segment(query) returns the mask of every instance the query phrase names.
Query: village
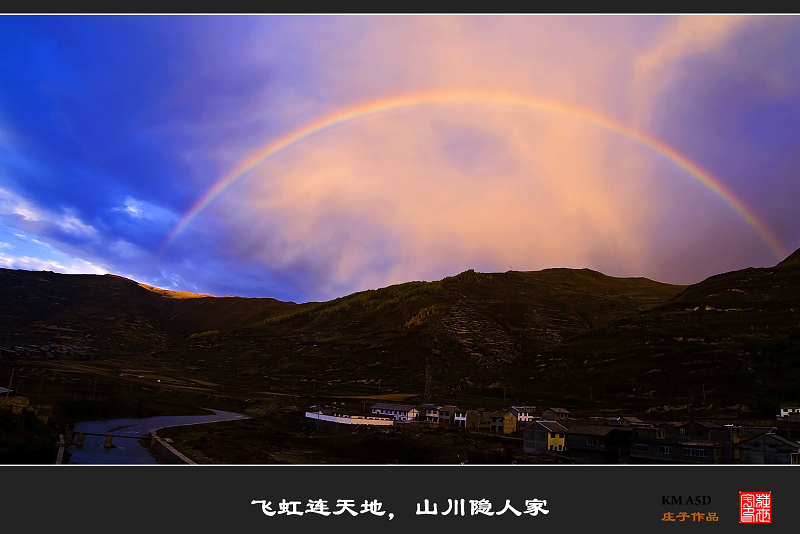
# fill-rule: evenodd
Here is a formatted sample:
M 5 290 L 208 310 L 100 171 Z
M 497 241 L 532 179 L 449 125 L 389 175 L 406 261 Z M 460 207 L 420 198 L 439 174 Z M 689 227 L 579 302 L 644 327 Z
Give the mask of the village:
M 800 465 L 800 441 L 790 439 L 800 428 L 792 428 L 792 423 L 800 422 L 800 403 L 782 403 L 774 422 L 738 420 L 727 422 L 690 418 L 686 420 L 649 422 L 632 415 L 605 416 L 571 412 L 563 408 L 553 407 L 538 409 L 534 406 L 512 406 L 503 410 L 462 409 L 453 405 L 377 403 L 370 406 L 370 415 L 357 415 L 329 409 L 307 410 L 304 417 L 336 425 L 365 425 L 383 427 L 414 424 L 431 429 L 446 427 L 472 432 L 497 435 L 519 440 L 523 452 L 552 462 L 578 464 L 783 464 Z
M 605 411 L 599 412 L 584 408 L 514 404 L 503 408 L 498 399 L 488 409 L 472 402 L 467 407 L 446 403 L 434 404 L 426 394 L 393 402 L 373 397 L 327 397 L 309 398 L 305 408 L 286 397 L 286 404 L 269 416 L 258 407 L 271 405 L 260 400 L 244 403 L 239 408 L 255 421 L 271 421 L 275 413 L 296 414 L 297 422 L 306 421 L 306 427 L 296 426 L 290 431 L 285 423 L 274 420 L 272 428 L 277 431 L 285 430 L 297 435 L 282 445 L 289 450 L 295 448 L 307 438 L 322 444 L 314 430 L 322 426 L 335 435 L 377 432 L 388 436 L 403 436 L 416 442 L 421 434 L 429 437 L 415 445 L 415 457 L 408 451 L 408 458 L 428 458 L 435 462 L 450 462 L 452 458 L 421 451 L 432 444 L 448 443 L 446 436 L 460 436 L 473 442 L 489 439 L 505 452 L 498 454 L 491 453 L 471 460 L 482 462 L 524 461 L 530 463 L 589 464 L 775 464 L 800 465 L 800 402 L 781 402 L 770 415 L 770 408 L 757 418 L 694 412 L 672 413 Z M 47 426 L 54 408 L 51 404 L 34 401 L 12 389 L 0 387 L 0 408 L 10 418 L 27 416 Z M 281 461 L 281 454 L 265 457 L 264 462 Z M 389 458 L 405 458 L 402 452 L 395 451 Z M 371 461 L 380 461 L 380 453 L 375 451 Z M 214 461 L 240 461 L 223 456 Z M 246 422 L 231 422 L 230 425 L 246 425 Z M 327 461 L 348 461 L 343 457 Z M 224 432 L 237 432 L 232 426 Z
M 556 407 L 539 408 L 531 405 L 513 405 L 504 409 L 466 408 L 448 404 L 437 405 L 432 403 L 408 404 L 385 402 L 371 404 L 339 400 L 320 406 L 312 405 L 297 415 L 318 427 L 322 424 L 334 433 L 356 433 L 363 430 L 416 435 L 450 433 L 501 440 L 505 450 L 517 451 L 514 457 L 530 463 L 590 464 L 776 464 L 800 465 L 800 403 L 781 402 L 773 419 L 757 419 L 680 416 L 654 418 L 651 414 L 601 414 Z M 29 414 L 47 425 L 49 414 L 48 407 L 35 405 L 26 397 L 6 388 L 0 388 L 0 407 L 12 417 Z

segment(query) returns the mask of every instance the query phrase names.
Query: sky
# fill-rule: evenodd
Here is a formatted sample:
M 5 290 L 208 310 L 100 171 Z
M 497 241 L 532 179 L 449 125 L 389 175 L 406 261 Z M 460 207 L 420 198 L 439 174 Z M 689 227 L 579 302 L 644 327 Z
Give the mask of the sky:
M 292 302 L 325 301 L 355 292 L 416 280 L 434 281 L 470 269 L 481 272 L 530 271 L 556 267 L 589 268 L 617 277 L 642 276 L 666 283 L 692 284 L 714 274 L 750 267 L 771 267 L 800 247 L 800 20 L 795 16 L 662 15 L 311 15 L 39 16 L 0 15 L 0 267 L 68 273 L 116 274 L 158 287 L 221 296 L 270 297 Z

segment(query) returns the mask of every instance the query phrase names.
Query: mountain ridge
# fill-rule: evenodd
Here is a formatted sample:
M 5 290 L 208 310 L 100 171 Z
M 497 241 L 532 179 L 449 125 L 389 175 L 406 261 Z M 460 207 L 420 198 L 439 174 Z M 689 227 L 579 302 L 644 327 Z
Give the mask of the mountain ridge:
M 789 394 L 798 371 L 792 351 L 800 347 L 800 254 L 796 252 L 774 267 L 745 269 L 718 274 L 690 286 L 665 284 L 641 277 L 614 278 L 590 269 L 552 269 L 483 274 L 470 270 L 433 282 L 412 282 L 359 292 L 329 301 L 298 304 L 263 298 L 215 297 L 160 290 L 119 276 L 79 275 L 0 269 L 0 293 L 6 306 L 0 311 L 0 358 L 81 361 L 115 358 L 132 362 L 169 363 L 196 373 L 196 378 L 234 384 L 247 390 L 304 393 L 324 387 L 342 394 L 424 390 L 441 396 L 470 390 L 495 391 L 511 387 L 518 395 L 622 404 L 704 396 L 722 402 Z

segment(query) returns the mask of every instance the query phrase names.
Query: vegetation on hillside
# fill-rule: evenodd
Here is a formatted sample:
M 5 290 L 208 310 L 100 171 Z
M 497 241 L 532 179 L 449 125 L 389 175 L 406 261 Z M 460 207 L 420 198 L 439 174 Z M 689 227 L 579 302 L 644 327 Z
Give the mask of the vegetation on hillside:
M 455 398 L 504 396 L 509 389 L 520 398 L 543 398 L 595 405 L 651 405 L 674 399 L 734 404 L 793 396 L 800 371 L 796 361 L 800 345 L 800 261 L 797 252 L 773 268 L 743 270 L 718 275 L 692 286 L 675 286 L 641 278 L 615 278 L 587 269 L 549 269 L 533 272 L 479 273 L 471 270 L 433 282 L 418 281 L 364 291 L 325 302 L 295 303 L 236 297 L 179 298 L 120 277 L 0 270 L 0 292 L 5 306 L 0 310 L 0 358 L 6 361 L 93 362 L 117 361 L 153 370 L 144 380 L 164 380 L 159 384 L 200 391 L 221 386 L 246 393 L 365 395 L 418 392 Z

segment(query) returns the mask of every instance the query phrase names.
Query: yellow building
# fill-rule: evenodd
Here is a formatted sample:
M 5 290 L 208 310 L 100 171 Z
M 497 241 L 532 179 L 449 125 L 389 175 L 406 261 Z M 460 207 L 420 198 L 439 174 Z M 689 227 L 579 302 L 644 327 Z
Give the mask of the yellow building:
M 516 431 L 516 423 L 517 421 L 515 415 L 509 410 L 504 411 L 499 411 L 493 412 L 490 416 L 490 432 L 495 433 L 511 434 Z
M 523 448 L 525 452 L 537 453 L 541 454 L 551 452 L 562 452 L 566 450 L 565 439 L 567 428 L 555 421 L 540 421 L 535 422 L 524 429 L 524 441 Z

